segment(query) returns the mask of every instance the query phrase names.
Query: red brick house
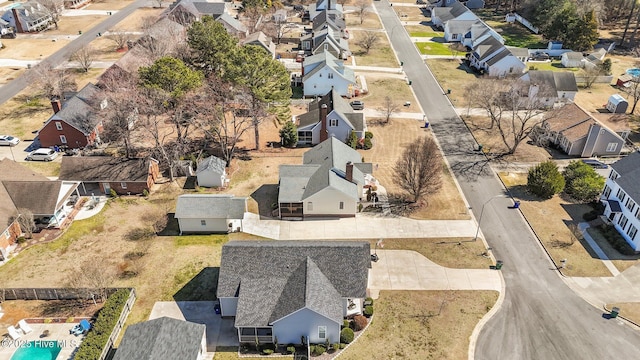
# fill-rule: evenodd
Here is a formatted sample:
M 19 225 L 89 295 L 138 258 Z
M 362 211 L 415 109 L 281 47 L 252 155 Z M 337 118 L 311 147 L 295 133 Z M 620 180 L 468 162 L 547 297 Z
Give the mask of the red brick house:
M 159 176 L 159 170 L 158 161 L 152 158 L 137 158 L 133 159 L 104 156 L 83 156 L 79 157 L 63 157 L 59 179 L 63 180 L 80 181 L 79 191 L 85 195 L 109 194 L 112 189 L 119 195 L 142 194 L 145 190 L 149 192 Z
M 39 131 L 38 138 L 42 147 L 62 146 L 66 146 L 70 148 L 82 148 L 100 142 L 99 135 L 103 128 L 102 122 L 95 109 L 98 103 L 102 110 L 106 105 L 106 100 L 99 103 L 98 95 L 101 89 L 89 82 L 85 87 L 62 103 L 59 99 L 52 100 L 52 108 L 54 113 Z

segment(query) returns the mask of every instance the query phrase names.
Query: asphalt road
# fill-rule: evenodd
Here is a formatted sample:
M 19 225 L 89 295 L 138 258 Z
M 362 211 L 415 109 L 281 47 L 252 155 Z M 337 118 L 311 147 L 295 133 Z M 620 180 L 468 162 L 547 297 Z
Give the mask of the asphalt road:
M 505 190 L 482 155 L 473 150 L 477 144 L 463 122 L 456 114 L 440 87 L 418 53 L 387 0 L 381 0 L 374 3 L 407 75 L 419 102 L 426 113 L 439 143 L 465 195 L 478 218 L 484 204 L 485 207 L 480 227 L 497 259 L 504 260 L 503 274 L 506 286 L 505 299 L 500 310 L 485 326 L 480 334 L 475 351 L 475 358 L 480 360 L 513 359 L 638 359 L 640 352 L 640 333 L 616 319 L 606 319 L 601 311 L 587 303 L 566 286 L 518 211 L 508 208 L 512 203 L 505 195 Z
M 148 4 L 150 0 L 137 0 L 126 7 L 114 13 L 92 29 L 78 29 L 83 31 L 83 34 L 56 52 L 45 59 L 36 66 L 45 66 L 49 65 L 56 67 L 69 59 L 70 55 L 96 38 L 99 33 L 103 34 L 136 10 L 137 9 Z M 30 85 L 28 80 L 32 69 L 24 73 L 20 76 L 8 83 L 0 87 L 0 104 L 2 104 Z M 18 39 L 20 38 L 20 34 L 18 34 Z

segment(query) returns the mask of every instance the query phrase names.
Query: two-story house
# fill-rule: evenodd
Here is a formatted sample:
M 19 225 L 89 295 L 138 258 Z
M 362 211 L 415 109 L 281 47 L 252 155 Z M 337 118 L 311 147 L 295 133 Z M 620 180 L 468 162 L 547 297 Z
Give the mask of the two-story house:
M 322 96 L 333 90 L 337 91 L 340 96 L 350 97 L 354 93 L 356 86 L 355 74 L 352 69 L 346 68 L 343 60 L 338 59 L 328 51 L 325 51 L 309 57 L 306 57 L 303 62 L 303 92 L 305 97 Z

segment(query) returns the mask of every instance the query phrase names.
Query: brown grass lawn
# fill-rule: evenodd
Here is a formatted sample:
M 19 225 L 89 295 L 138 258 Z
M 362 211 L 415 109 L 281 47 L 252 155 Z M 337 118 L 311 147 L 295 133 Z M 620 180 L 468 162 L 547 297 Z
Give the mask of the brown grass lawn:
M 361 19 L 359 14 L 355 12 L 352 13 L 345 13 L 345 20 L 348 31 L 350 28 L 367 29 L 382 29 L 382 25 L 377 14 L 373 12 L 366 12 L 363 18 L 364 20 L 361 24 Z
M 551 256 L 556 265 L 560 265 L 562 259 L 567 259 L 567 268 L 562 272 L 568 276 L 611 276 L 611 274 L 598 258 L 591 255 L 591 250 L 583 239 L 571 243 L 572 234 L 568 226 L 573 223 L 582 222 L 582 215 L 591 210 L 590 206 L 571 203 L 557 195 L 550 199 L 542 201 L 529 194 L 525 191 L 526 179 L 526 174 L 518 173 L 499 173 L 500 177 L 507 186 L 513 197 L 521 201 L 520 209 Z
M 93 2 L 84 9 L 91 10 L 118 10 L 123 8 L 129 5 L 134 1 L 131 0 L 100 0 L 102 1 Z
M 57 160 L 50 162 L 37 162 L 31 161 L 21 162 L 20 164 L 32 170 L 45 176 L 52 177 L 56 177 L 60 175 L 61 160 Z
M 356 64 L 360 66 L 399 67 L 399 65 L 389 43 L 387 36 L 383 32 L 376 33 L 378 40 L 374 47 L 370 49 L 368 54 L 359 46 L 356 43 L 358 39 L 364 36 L 365 31 L 353 31 L 352 34 L 353 37 L 351 41 L 351 50 L 356 58 Z
M 394 10 L 401 21 L 428 21 L 428 17 L 426 17 L 419 7 L 411 6 L 398 6 L 393 8 Z
M 403 76 L 399 75 L 395 77 L 389 77 L 390 74 L 369 73 L 359 75 L 365 76 L 369 93 L 360 97 L 365 103 L 368 108 L 379 108 L 383 107 L 385 97 L 390 96 L 394 102 L 401 106 L 398 111 L 405 112 L 422 112 L 416 102 L 413 93 Z M 401 105 L 406 101 L 410 101 L 411 105 L 406 107 Z
M 620 254 L 618 251 L 613 248 L 602 234 L 597 228 L 590 228 L 586 230 L 598 244 L 599 246 L 619 271 L 623 271 L 637 264 L 639 259 L 640 259 L 640 255 L 632 255 L 632 256 Z
M 340 359 L 392 359 L 399 358 L 422 359 L 467 359 L 469 337 L 480 318 L 489 311 L 497 299 L 499 293 L 491 291 L 381 291 L 380 296 L 374 304 L 375 313 L 371 324 L 367 330 L 354 344 L 344 351 Z
M 0 68 L 0 84 L 5 84 L 13 80 L 18 77 L 28 69 L 20 67 L 13 68 L 3 67 L 5 68 Z
M 468 107 L 468 100 L 465 96 L 466 93 L 465 88 L 470 84 L 477 81 L 478 79 L 474 73 L 467 69 L 465 65 L 460 60 L 440 59 L 427 59 L 427 64 L 443 89 L 451 89 L 452 91 L 449 97 L 454 105 L 457 107 Z
M 4 58 L 22 60 L 42 60 L 59 50 L 71 41 L 61 36 L 56 42 L 46 39 L 25 39 L 19 37 L 15 39 L 2 39 L 2 43 L 6 47 L 0 51 L 0 56 Z
M 91 45 L 96 52 L 96 60 L 101 61 L 116 61 L 122 57 L 125 53 L 124 51 L 118 52 L 116 43 L 107 36 L 103 36 L 98 38 L 91 42 Z M 136 36 L 131 39 L 135 40 Z M 106 69 L 102 69 L 103 72 Z
M 140 8 L 135 11 L 130 15 L 114 27 L 115 30 L 126 31 L 140 31 L 143 22 L 146 17 L 154 17 L 156 18 L 166 9 L 162 8 Z
M 62 17 L 58 24 L 59 25 L 58 29 L 49 30 L 43 33 L 50 35 L 78 35 L 80 31 L 86 32 L 101 22 L 105 20 L 107 16 L 106 11 L 104 15 L 96 15 L 74 16 L 68 16 Z
M 630 320 L 635 322 L 636 324 L 640 324 L 640 303 L 636 302 L 632 303 L 620 303 L 606 304 L 606 308 L 610 310 L 614 307 L 618 307 L 620 310 L 619 314 Z
M 417 252 L 426 257 L 430 260 L 442 266 L 450 268 L 471 269 L 486 269 L 493 264 L 490 258 L 481 256 L 486 250 L 482 241 L 469 242 L 469 238 L 423 238 L 419 239 L 384 239 L 384 250 L 412 250 Z M 369 240 L 373 249 L 378 239 Z
M 35 135 L 31 133 L 40 129 L 42 125 L 52 114 L 51 104 L 43 99 L 26 102 L 30 99 L 39 99 L 38 91 L 32 88 L 28 88 L 0 106 L 0 127 L 3 131 L 16 136 L 24 140 L 33 139 Z

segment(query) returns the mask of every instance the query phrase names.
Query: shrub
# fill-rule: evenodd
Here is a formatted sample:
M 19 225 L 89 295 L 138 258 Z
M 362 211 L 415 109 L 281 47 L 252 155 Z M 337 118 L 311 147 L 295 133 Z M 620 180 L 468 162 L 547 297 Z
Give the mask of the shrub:
M 581 202 L 585 202 L 590 201 L 598 197 L 604 185 L 605 180 L 590 166 L 581 161 L 572 161 L 566 168 L 563 173 L 565 180 L 565 192 L 570 195 L 575 199 Z
M 363 148 L 364 150 L 368 150 L 372 148 L 373 145 L 371 139 L 367 138 L 365 138 Z
M 312 353 L 315 355 L 321 355 L 325 353 L 326 351 L 326 349 L 324 345 L 317 344 L 319 345 L 315 345 L 314 351 Z
M 343 343 L 349 344 L 350 343 L 354 340 L 354 333 L 352 329 L 350 328 L 343 328 L 340 334 L 340 341 Z
M 344 343 L 340 343 L 339 346 L 340 349 L 344 349 L 346 346 L 346 344 Z
M 549 199 L 554 195 L 561 192 L 564 188 L 565 184 L 564 178 L 558 170 L 557 165 L 552 161 L 545 161 L 530 169 L 528 175 L 527 188 L 534 194 L 544 199 Z
M 367 305 L 364 310 L 363 313 L 366 317 L 369 317 L 373 315 L 374 311 L 373 306 L 369 305 Z
M 142 194 L 143 194 L 144 197 L 148 197 L 149 195 L 149 191 L 146 189 L 144 189 Z
M 263 354 L 268 355 L 270 355 L 274 353 L 274 350 L 267 348 L 266 348 L 262 350 Z
M 346 318 L 343 322 L 343 324 L 342 328 L 348 328 L 350 327 L 350 323 L 348 319 L 347 321 Z
M 338 343 L 333 343 L 331 347 L 334 352 L 339 350 L 340 348 L 340 344 Z
M 374 302 L 373 298 L 369 297 L 368 296 L 365 300 L 365 304 L 366 303 L 369 305 L 373 306 Z
M 316 352 L 315 347 L 317 346 L 312 344 L 310 345 L 309 346 L 309 351 L 311 354 L 315 354 L 315 350 Z
M 282 146 L 288 147 L 292 147 L 296 145 L 298 141 L 297 126 L 291 121 L 287 121 L 283 127 L 280 131 L 280 135 Z
M 295 353 L 296 349 L 294 345 L 293 344 L 289 344 L 286 348 L 286 349 L 289 354 L 291 354 Z
M 150 228 L 140 227 L 139 228 L 135 228 L 128 231 L 125 235 L 125 239 L 132 241 L 146 240 L 152 238 L 155 234 Z
M 353 319 L 352 326 L 354 331 L 359 331 L 365 328 L 368 322 L 367 318 L 361 315 L 355 315 Z
M 79 360 L 93 360 L 98 359 L 107 343 L 108 339 L 112 332 L 121 314 L 125 304 L 129 297 L 130 289 L 120 289 L 110 296 L 105 302 L 103 307 L 99 312 L 96 320 L 92 328 L 88 333 L 78 349 L 74 359 Z
M 113 189 L 110 189 L 109 193 L 111 197 L 112 197 L 116 198 L 118 196 L 117 192 Z
M 622 236 L 618 232 L 613 225 L 603 225 L 599 228 L 602 234 L 610 245 L 620 253 L 626 255 L 633 255 L 635 254 L 633 250 Z
M 586 213 L 582 216 L 585 221 L 591 221 L 596 219 L 599 215 L 595 210 L 593 210 Z
M 358 138 L 355 132 L 352 131 L 348 137 L 347 140 L 347 145 L 354 149 L 356 149 L 356 148 L 358 144 Z
M 373 134 L 372 132 L 368 131 L 366 131 L 365 134 L 365 139 L 372 139 L 374 135 Z
M 17 244 L 22 244 L 26 242 L 26 238 L 23 236 L 21 236 L 16 239 Z

